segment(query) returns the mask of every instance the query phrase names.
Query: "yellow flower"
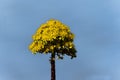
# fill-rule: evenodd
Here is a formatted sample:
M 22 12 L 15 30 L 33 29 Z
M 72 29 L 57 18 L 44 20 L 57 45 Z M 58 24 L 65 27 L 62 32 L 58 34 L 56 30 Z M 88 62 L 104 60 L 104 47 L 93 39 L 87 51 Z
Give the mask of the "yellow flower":
M 53 50 L 54 48 L 54 46 L 50 46 L 50 49 Z
M 70 30 L 69 26 L 68 26 L 57 20 L 51 19 L 49 20 L 45 23 L 40 25 L 40 26 L 32 37 L 33 41 L 29 46 L 29 51 L 30 49 L 32 53 L 35 54 L 38 52 L 42 52 L 46 53 L 51 52 L 51 54 L 54 50 L 54 49 L 58 48 L 58 50 L 61 48 L 73 48 L 74 46 L 72 42 L 70 42 L 72 41 L 70 40 L 74 38 L 74 34 L 70 32 Z M 53 45 L 52 43 L 53 41 Z

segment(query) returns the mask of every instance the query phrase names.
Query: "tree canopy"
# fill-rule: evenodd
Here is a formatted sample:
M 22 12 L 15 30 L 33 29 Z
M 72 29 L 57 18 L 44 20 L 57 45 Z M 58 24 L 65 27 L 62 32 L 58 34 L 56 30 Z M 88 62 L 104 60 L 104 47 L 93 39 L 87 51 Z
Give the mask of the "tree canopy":
M 74 36 L 75 35 L 71 32 L 69 27 L 58 20 L 52 19 L 49 20 L 45 23 L 40 25 L 40 26 L 36 31 L 34 35 L 32 37 L 33 41 L 29 46 L 30 51 L 34 54 L 39 53 L 49 54 L 47 53 L 55 54 L 58 58 L 63 59 L 63 56 L 66 55 L 71 56 L 71 58 L 77 57 L 76 56 L 76 50 L 73 42 Z

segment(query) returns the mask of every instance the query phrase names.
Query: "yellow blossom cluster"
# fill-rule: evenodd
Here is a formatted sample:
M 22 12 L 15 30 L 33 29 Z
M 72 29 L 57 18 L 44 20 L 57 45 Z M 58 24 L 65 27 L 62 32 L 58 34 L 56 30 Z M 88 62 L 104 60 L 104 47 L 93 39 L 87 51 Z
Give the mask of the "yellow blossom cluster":
M 76 51 L 74 47 L 73 41 L 74 37 L 74 34 L 70 32 L 70 30 L 68 26 L 64 24 L 59 21 L 54 19 L 51 19 L 49 20 L 45 23 L 41 25 L 40 26 L 32 37 L 33 41 L 29 46 L 29 50 L 30 49 L 32 53 L 52 53 L 53 51 L 57 52 L 61 52 L 59 51 L 65 49 L 67 50 L 66 53 L 67 54 L 71 56 L 69 53 L 70 53 L 69 50 L 69 49 L 72 50 L 74 57 L 75 55 L 75 51 Z

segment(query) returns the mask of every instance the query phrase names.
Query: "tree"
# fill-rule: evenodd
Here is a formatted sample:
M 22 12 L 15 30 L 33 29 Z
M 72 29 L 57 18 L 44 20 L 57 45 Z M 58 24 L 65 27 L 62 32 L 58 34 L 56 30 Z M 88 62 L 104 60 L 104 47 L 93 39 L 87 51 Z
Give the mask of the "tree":
M 51 67 L 51 80 L 56 80 L 55 69 L 55 61 L 56 57 L 59 59 L 63 59 L 64 55 L 67 55 L 71 57 L 71 59 L 76 57 L 76 51 L 75 47 L 73 43 L 74 35 L 70 30 L 70 28 L 66 25 L 59 21 L 54 19 L 51 19 L 49 20 L 45 23 L 41 25 L 40 26 L 32 37 L 33 41 L 29 46 L 30 51 L 34 54 L 39 53 L 43 54 L 47 54 L 50 53 L 51 55 L 50 59 Z

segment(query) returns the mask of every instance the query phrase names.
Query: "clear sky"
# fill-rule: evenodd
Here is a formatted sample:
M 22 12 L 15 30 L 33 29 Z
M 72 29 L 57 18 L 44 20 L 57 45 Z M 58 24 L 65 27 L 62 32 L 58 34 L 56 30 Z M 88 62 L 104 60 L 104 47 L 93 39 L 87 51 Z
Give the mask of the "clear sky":
M 28 49 L 28 45 L 31 43 L 32 39 L 31 37 L 39 26 L 43 23 L 51 18 L 53 18 L 57 19 L 70 26 L 71 31 L 76 35 L 74 42 L 76 46 L 77 51 L 77 58 L 76 58 L 72 60 L 68 57 L 67 56 L 62 60 L 56 60 L 56 70 L 57 80 L 120 80 L 120 0 L 0 0 L 0 80 L 50 80 L 50 69 L 49 56 L 51 55 L 40 55 L 42 54 L 32 55 L 31 53 Z

